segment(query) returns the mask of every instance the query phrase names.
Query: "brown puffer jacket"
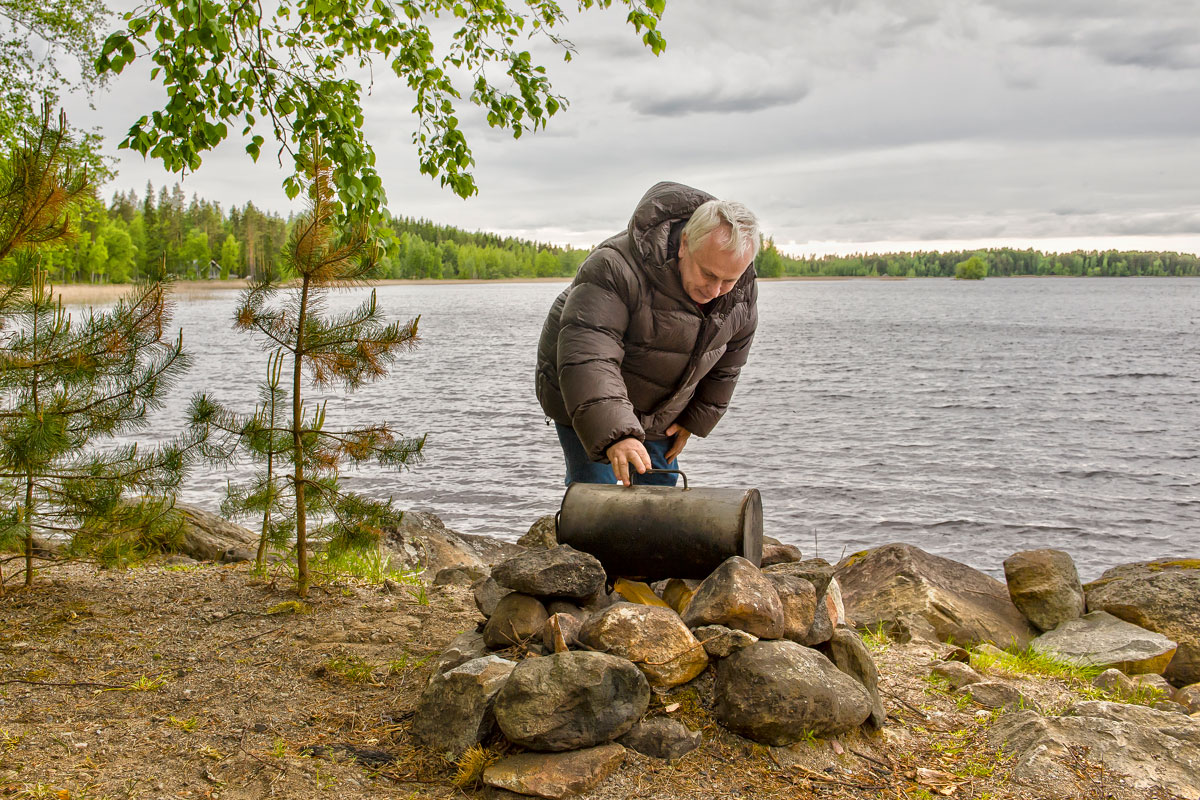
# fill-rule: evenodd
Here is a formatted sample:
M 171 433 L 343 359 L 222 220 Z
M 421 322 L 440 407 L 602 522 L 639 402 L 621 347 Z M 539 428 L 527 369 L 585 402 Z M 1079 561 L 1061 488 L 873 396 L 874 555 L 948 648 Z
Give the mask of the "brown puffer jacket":
M 755 272 L 751 266 L 730 292 L 714 300 L 706 315 L 683 289 L 676 264 L 681 228 L 697 207 L 713 197 L 681 184 L 662 182 L 651 188 L 637 205 L 627 230 L 605 241 L 584 260 L 572 284 L 553 303 L 539 342 L 536 391 L 544 412 L 558 423 L 574 427 L 592 461 L 606 461 L 606 449 L 619 438 L 663 439 L 667 428 L 676 421 L 694 435 L 707 436 L 725 412 L 751 345 L 757 321 Z

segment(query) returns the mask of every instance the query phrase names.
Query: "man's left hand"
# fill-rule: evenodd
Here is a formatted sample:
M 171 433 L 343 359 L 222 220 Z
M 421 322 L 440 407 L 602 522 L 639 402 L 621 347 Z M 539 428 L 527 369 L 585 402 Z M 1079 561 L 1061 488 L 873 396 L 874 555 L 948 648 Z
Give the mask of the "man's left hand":
M 666 435 L 675 437 L 671 446 L 665 455 L 665 460 L 670 463 L 682 452 L 691 434 L 688 430 L 678 424 L 672 424 L 666 431 Z

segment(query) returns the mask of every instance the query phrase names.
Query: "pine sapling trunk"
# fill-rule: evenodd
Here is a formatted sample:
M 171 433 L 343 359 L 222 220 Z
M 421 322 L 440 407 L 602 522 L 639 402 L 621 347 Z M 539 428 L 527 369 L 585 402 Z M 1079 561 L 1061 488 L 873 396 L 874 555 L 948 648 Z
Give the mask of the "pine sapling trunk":
M 297 323 L 296 347 L 294 355 L 292 409 L 293 454 L 297 545 L 297 592 L 300 597 L 305 597 L 309 586 L 309 577 L 307 553 L 305 486 L 302 432 L 303 422 L 301 396 L 302 362 L 304 351 L 304 335 L 310 278 L 306 274 L 303 279 Z
M 268 365 L 268 382 L 271 392 L 269 399 L 269 433 L 266 472 L 268 497 L 264 509 L 259 544 L 256 556 L 256 570 L 264 570 L 270 522 L 275 492 L 274 458 L 275 452 L 275 431 L 277 420 L 276 390 L 278 386 L 282 353 L 278 351 Z
M 24 511 L 26 524 L 24 548 L 25 562 L 25 587 L 31 587 L 33 582 L 33 515 L 34 511 L 33 492 L 33 475 L 29 473 L 26 477 L 26 486 Z
M 38 356 L 39 312 L 44 299 L 45 283 L 43 273 L 39 268 L 34 275 L 31 297 L 33 301 L 34 309 L 31 328 L 32 356 L 33 367 L 31 385 L 31 394 L 34 418 L 40 420 L 41 414 L 39 396 L 39 377 L 36 365 Z M 26 467 L 26 480 L 24 510 L 25 532 L 24 552 L 25 558 L 25 587 L 31 587 L 33 583 L 33 533 L 34 511 L 34 478 L 32 466 L 27 462 Z

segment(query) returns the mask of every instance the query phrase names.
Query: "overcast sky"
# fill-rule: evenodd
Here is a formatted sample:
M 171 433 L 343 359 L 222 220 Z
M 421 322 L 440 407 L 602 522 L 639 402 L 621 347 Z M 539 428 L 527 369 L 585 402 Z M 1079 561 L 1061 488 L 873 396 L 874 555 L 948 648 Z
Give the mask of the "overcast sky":
M 394 212 L 447 224 L 586 247 L 622 228 L 641 193 L 658 179 L 678 180 L 751 206 L 782 249 L 796 254 L 1013 245 L 1055 250 L 1108 247 L 1200 251 L 1200 0 L 669 0 L 662 26 L 668 51 L 656 59 L 615 9 L 578 15 L 565 32 L 579 50 L 570 64 L 543 49 L 555 88 L 572 103 L 545 131 L 516 141 L 471 117 L 463 127 L 476 154 L 479 195 L 465 202 L 418 172 L 412 145 L 411 95 L 381 70 L 367 104 L 367 128 Z M 272 158 L 253 166 L 237 141 L 211 154 L 183 188 L 228 206 L 248 202 L 286 214 L 289 208 Z M 137 116 L 159 107 L 145 68 L 119 76 L 93 112 L 73 111 L 72 122 L 100 125 L 114 154 L 121 135 Z M 177 181 L 154 163 L 123 153 L 114 188 L 135 188 Z

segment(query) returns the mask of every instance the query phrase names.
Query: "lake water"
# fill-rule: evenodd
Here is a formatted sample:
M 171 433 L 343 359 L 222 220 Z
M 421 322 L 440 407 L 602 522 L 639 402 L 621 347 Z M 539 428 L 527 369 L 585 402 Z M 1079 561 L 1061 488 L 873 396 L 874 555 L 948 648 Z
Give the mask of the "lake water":
M 730 410 L 708 440 L 693 439 L 680 461 L 694 486 L 758 487 L 763 495 L 766 533 L 832 561 L 856 549 L 904 540 L 1000 576 L 1003 559 L 1017 550 L 1055 546 L 1073 554 L 1085 581 L 1118 563 L 1200 551 L 1200 279 L 993 279 L 974 283 L 932 279 L 907 281 L 764 282 L 761 286 L 759 332 Z M 429 433 L 425 462 L 402 474 L 363 469 L 348 474 L 347 486 L 371 495 L 392 496 L 400 507 L 434 511 L 453 529 L 515 539 L 540 515 L 556 511 L 563 492 L 561 457 L 553 428 L 546 425 L 532 392 L 536 344 L 545 313 L 564 283 L 413 285 L 379 287 L 379 304 L 394 318 L 420 317 L 422 344 L 379 383 L 328 403 L 328 425 L 389 421 L 405 434 Z M 175 314 L 195 363 L 170 408 L 156 415 L 147 439 L 177 430 L 188 394 L 201 390 L 244 410 L 252 407 L 266 358 L 254 340 L 229 328 L 236 293 L 184 303 Z M 182 499 L 216 510 L 229 473 L 206 471 L 190 480 Z M 330 307 L 350 306 L 362 295 L 340 294 Z

